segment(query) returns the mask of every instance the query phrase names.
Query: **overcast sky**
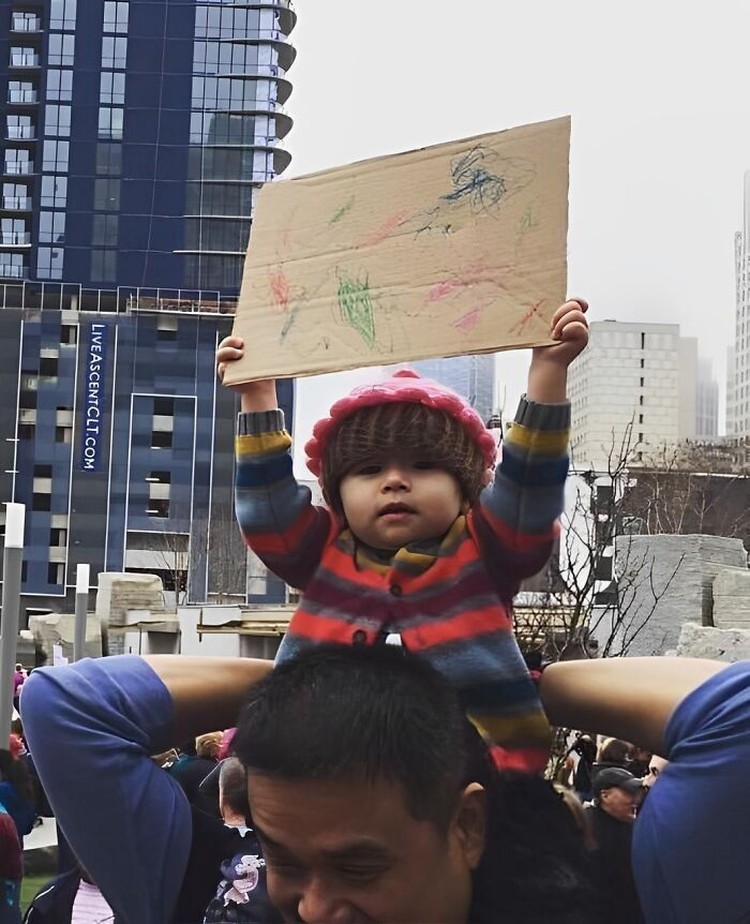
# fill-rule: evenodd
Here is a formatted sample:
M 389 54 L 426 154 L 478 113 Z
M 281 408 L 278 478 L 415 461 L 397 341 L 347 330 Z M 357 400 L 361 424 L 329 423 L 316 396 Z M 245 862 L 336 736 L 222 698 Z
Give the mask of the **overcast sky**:
M 290 177 L 366 158 L 571 114 L 572 120 L 568 292 L 589 298 L 592 319 L 679 322 L 683 335 L 699 337 L 699 353 L 710 360 L 724 392 L 725 353 L 734 333 L 734 233 L 741 228 L 743 175 L 750 166 L 750 83 L 747 64 L 750 45 L 750 4 L 734 1 L 692 5 L 666 0 L 612 4 L 594 0 L 479 0 L 455 5 L 425 0 L 297 0 L 298 25 L 291 38 L 299 54 L 290 75 L 295 89 L 286 107 L 296 123 L 286 142 L 293 155 Z M 527 354 L 502 355 L 497 368 L 509 385 L 509 410 L 519 389 Z M 332 387 L 314 384 L 315 413 L 344 382 Z M 300 395 L 302 412 L 309 400 L 309 385 Z

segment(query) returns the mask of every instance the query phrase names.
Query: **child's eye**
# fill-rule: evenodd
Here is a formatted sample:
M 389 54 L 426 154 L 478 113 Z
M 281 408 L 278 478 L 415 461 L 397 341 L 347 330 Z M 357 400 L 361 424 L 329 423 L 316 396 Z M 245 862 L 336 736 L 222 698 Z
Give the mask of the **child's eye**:
M 368 475 L 373 475 L 377 474 L 381 471 L 382 467 L 380 464 L 373 463 L 358 467 L 355 471 L 355 474 L 367 476 Z

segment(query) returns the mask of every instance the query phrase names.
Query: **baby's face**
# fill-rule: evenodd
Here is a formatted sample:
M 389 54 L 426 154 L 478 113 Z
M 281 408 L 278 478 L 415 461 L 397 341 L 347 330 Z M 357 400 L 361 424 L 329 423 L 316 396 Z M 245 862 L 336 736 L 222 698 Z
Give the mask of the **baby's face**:
M 395 550 L 416 541 L 440 537 L 448 530 L 459 514 L 467 510 L 458 480 L 450 473 L 424 460 L 386 457 L 372 459 L 355 467 L 341 480 L 340 493 L 346 521 L 356 537 L 374 549 Z

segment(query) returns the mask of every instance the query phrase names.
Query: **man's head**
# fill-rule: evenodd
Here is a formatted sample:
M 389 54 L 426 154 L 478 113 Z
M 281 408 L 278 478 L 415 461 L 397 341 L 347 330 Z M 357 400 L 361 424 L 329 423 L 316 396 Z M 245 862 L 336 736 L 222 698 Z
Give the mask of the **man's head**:
M 658 780 L 669 761 L 661 757 L 652 754 L 648 764 L 648 770 L 642 781 L 644 788 L 649 790 Z
M 643 792 L 641 781 L 623 768 L 609 767 L 600 770 L 595 776 L 593 782 L 593 791 L 596 804 L 605 812 L 617 820 L 628 823 L 634 820 Z
M 235 757 L 229 757 L 222 761 L 219 771 L 219 810 L 226 825 L 237 826 L 247 823 L 249 808 L 247 790 L 247 777 L 245 768 L 239 759 Z
M 373 648 L 319 648 L 278 666 L 252 693 L 243 711 L 233 746 L 236 754 L 247 768 L 250 805 L 267 864 L 270 896 L 288 920 L 319 924 L 390 924 L 428 920 L 437 924 L 466 924 L 472 893 L 471 874 L 480 861 L 484 847 L 486 808 L 481 765 L 475 774 L 476 743 L 455 693 L 446 680 L 426 664 L 393 645 Z

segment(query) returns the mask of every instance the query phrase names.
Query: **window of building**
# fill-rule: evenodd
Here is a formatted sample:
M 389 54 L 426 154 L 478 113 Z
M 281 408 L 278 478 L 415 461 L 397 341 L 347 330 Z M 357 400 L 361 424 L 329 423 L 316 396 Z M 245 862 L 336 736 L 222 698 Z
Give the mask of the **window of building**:
M 37 101 L 37 94 L 36 89 L 33 83 L 29 81 L 9 81 L 8 86 L 8 101 L 12 103 L 33 103 Z
M 120 180 L 113 178 L 97 178 L 94 182 L 94 209 L 103 211 L 112 210 L 117 211 L 120 207 Z
M 57 100 L 64 101 L 72 99 L 72 89 L 73 71 L 51 68 L 47 70 L 46 97 L 49 100 Z
M 101 250 L 95 249 L 91 251 L 91 280 L 95 282 L 114 281 L 116 274 L 116 264 L 117 250 Z
M 124 104 L 125 98 L 125 73 L 118 71 L 102 71 L 100 79 L 100 103 L 105 104 Z
M 74 63 L 74 53 L 75 37 L 71 34 L 53 34 L 49 34 L 49 41 L 48 64 L 64 67 L 72 67 Z
M 98 175 L 119 175 L 121 172 L 122 150 L 122 145 L 115 142 L 100 142 L 96 145 L 96 171 Z
M 28 567 L 28 563 L 24 560 L 22 563 L 21 575 L 21 579 L 22 583 L 27 583 Z
M 49 544 L 51 548 L 64 548 L 67 544 L 67 530 L 60 528 L 52 528 L 50 531 L 50 535 Z
M 64 581 L 64 563 L 60 562 L 50 562 L 48 565 L 48 585 L 62 585 Z
M 108 69 L 119 69 L 123 70 L 126 68 L 127 54 L 127 39 L 123 37 L 108 36 L 104 35 L 102 39 L 102 56 L 101 63 L 103 68 Z
M 39 242 L 45 242 L 63 243 L 65 238 L 65 213 L 61 211 L 41 211 L 39 218 Z
M 51 495 L 45 492 L 43 493 L 32 493 L 32 510 L 35 511 L 47 512 L 51 510 Z
M 642 389 L 644 386 L 644 377 L 640 377 L 639 384 Z
M 159 518 L 169 518 L 169 509 L 170 503 L 168 499 L 150 499 L 146 511 L 148 516 Z
M 98 115 L 98 137 L 101 139 L 108 139 L 121 140 L 123 136 L 123 127 L 124 109 L 115 107 L 100 107 Z
M 58 406 L 56 410 L 56 424 L 58 427 L 73 426 L 73 411 L 72 407 L 64 406 Z
M 16 254 L 0 253 L 0 278 L 11 278 L 20 279 L 24 277 L 26 271 L 23 254 Z
M 116 246 L 118 242 L 118 215 L 98 214 L 93 214 L 93 221 L 92 225 L 93 237 L 92 244 L 99 246 Z
M 40 63 L 35 48 L 28 46 L 11 46 L 10 53 L 10 65 L 17 67 L 36 67 Z
M 645 332 L 641 332 L 640 336 L 641 348 L 642 350 L 645 349 L 645 340 L 646 336 Z
M 12 245 L 16 245 L 29 243 L 29 234 L 27 225 L 25 219 L 17 218 L 2 218 L 0 221 L 0 240 L 3 244 Z
M 103 28 L 104 32 L 126 33 L 128 28 L 129 4 L 126 2 L 108 2 L 104 2 Z
M 50 0 L 49 27 L 52 30 L 75 30 L 76 26 L 77 0 Z
M 45 108 L 45 122 L 44 131 L 47 136 L 52 135 L 66 137 L 70 137 L 71 119 L 71 106 L 58 104 L 48 104 Z
M 173 443 L 173 436 L 172 431 L 152 430 L 151 448 L 171 448 Z
M 159 396 L 154 398 L 154 416 L 174 417 L 175 401 L 174 397 L 168 396 Z
M 54 280 L 62 278 L 64 261 L 64 252 L 62 248 L 39 247 L 37 250 L 37 274 L 40 278 Z
M 35 424 L 31 423 L 20 423 L 17 431 L 19 440 L 33 440 L 35 435 Z
M 45 140 L 43 146 L 43 162 L 42 167 L 44 172 L 56 173 L 67 173 L 68 169 L 69 153 L 69 142 L 58 140 Z
M 163 315 L 159 315 L 157 319 L 157 340 L 163 342 L 173 342 L 177 340 L 178 324 L 178 320 L 176 316 Z
M 6 174 L 13 175 L 27 175 L 33 173 L 33 165 L 31 161 L 29 150 L 22 149 L 6 148 L 5 152 L 4 161 L 5 165 L 4 170 Z
M 57 379 L 58 373 L 58 357 L 53 357 L 43 356 L 40 360 L 39 374 L 40 378 L 51 379 L 49 378 Z
M 55 439 L 56 443 L 61 443 L 70 444 L 72 441 L 72 427 L 58 426 L 55 429 Z
M 12 31 L 27 32 L 39 31 L 41 24 L 40 18 L 34 13 L 15 10 L 12 13 Z
M 34 466 L 34 473 L 33 477 L 35 478 L 52 479 L 52 466 L 48 464 L 38 464 Z
M 67 177 L 63 176 L 47 175 L 43 175 L 41 179 L 40 204 L 42 208 L 65 208 L 67 203 Z
M 35 131 L 31 116 L 27 115 L 11 113 L 7 115 L 6 122 L 6 137 L 11 140 L 33 140 L 35 136 Z

